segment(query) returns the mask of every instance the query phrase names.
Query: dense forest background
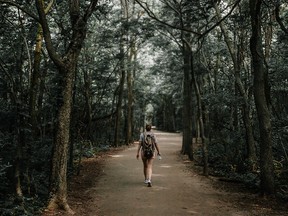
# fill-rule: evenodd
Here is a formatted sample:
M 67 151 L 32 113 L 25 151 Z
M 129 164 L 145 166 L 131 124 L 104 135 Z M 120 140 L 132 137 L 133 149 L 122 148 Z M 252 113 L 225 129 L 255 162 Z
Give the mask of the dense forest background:
M 287 154 L 288 144 L 288 3 L 283 0 L 236 0 L 205 1 L 171 0 L 112 0 L 86 1 L 38 0 L 32 1 L 0 0 L 0 73 L 0 212 L 4 215 L 36 215 L 40 208 L 61 208 L 71 211 L 67 202 L 67 182 L 70 176 L 80 172 L 81 157 L 93 157 L 98 151 L 130 144 L 139 137 L 145 123 L 152 123 L 157 129 L 184 134 L 181 154 L 186 154 L 203 167 L 203 174 L 222 176 L 243 182 L 249 187 L 255 188 L 264 195 L 273 195 L 286 200 L 288 195 L 288 158 Z

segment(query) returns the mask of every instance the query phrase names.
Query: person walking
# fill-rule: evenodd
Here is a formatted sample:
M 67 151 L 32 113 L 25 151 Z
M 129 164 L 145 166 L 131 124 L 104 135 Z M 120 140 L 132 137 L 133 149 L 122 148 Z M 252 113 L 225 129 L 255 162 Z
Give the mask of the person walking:
M 139 157 L 140 149 L 141 151 L 141 157 L 143 164 L 144 177 L 145 177 L 144 183 L 147 184 L 148 187 L 152 187 L 152 183 L 151 180 L 152 176 L 153 160 L 155 157 L 155 148 L 157 151 L 157 155 L 159 156 L 161 155 L 155 134 L 151 131 L 151 125 L 147 123 L 146 127 L 146 131 L 142 133 L 141 133 L 136 157 L 138 161 Z M 151 143 L 149 143 L 149 138 L 151 141 Z M 152 152 L 149 154 L 150 150 Z

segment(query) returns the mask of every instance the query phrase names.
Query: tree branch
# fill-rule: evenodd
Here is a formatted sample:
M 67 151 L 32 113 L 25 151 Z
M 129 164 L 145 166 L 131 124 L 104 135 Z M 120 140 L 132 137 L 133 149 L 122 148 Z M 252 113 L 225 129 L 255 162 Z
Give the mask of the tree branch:
M 199 38 L 199 39 L 207 34 L 211 31 L 216 27 L 229 16 L 230 16 L 230 15 L 234 10 L 236 7 L 241 1 L 242 0 L 237 0 L 236 2 L 228 13 L 217 22 L 211 27 L 203 33 L 201 35 Z
M 147 4 L 148 3 L 143 3 L 138 0 L 134 0 L 139 4 L 140 7 L 144 9 L 144 10 L 150 18 L 151 18 L 162 24 L 171 28 L 180 30 L 195 34 L 196 35 L 198 36 L 198 39 L 200 39 L 206 35 L 210 32 L 216 27 L 229 16 L 233 12 L 236 7 L 241 1 L 242 0 L 237 0 L 236 2 L 231 9 L 224 17 L 214 24 L 214 25 L 204 32 L 203 33 L 194 31 L 193 30 L 182 27 L 172 25 L 164 21 L 159 19 L 154 13 L 147 5 Z M 172 6 L 168 4 L 167 6 L 168 6 L 176 12 L 174 8 L 170 7 Z M 145 6 L 143 5 L 145 4 Z
M 48 4 L 44 11 L 45 13 L 46 15 L 52 7 L 54 3 L 54 0 L 51 0 Z
M 288 35 L 288 30 L 283 23 L 281 18 L 280 17 L 279 13 L 280 11 L 280 3 L 278 2 L 276 3 L 275 12 L 276 20 L 280 26 L 280 27 L 285 33 L 286 34 Z
M 9 5 L 14 6 L 19 9 L 25 13 L 29 16 L 31 17 L 38 22 L 39 22 L 39 17 L 32 12 L 18 4 L 14 2 L 7 0 L 0 0 L 0 4 L 5 4 Z
M 178 26 L 175 26 L 164 21 L 159 19 L 154 13 L 154 12 L 150 10 L 150 9 L 147 5 L 147 3 L 143 3 L 147 6 L 145 7 L 139 0 L 135 0 L 140 6 L 141 7 L 142 7 L 149 17 L 164 25 L 174 29 L 176 29 L 188 32 L 195 34 L 199 36 L 201 36 L 201 34 L 197 32 L 190 29 L 182 28 Z
M 64 65 L 64 64 L 61 60 L 60 56 L 57 54 L 55 50 L 52 42 L 50 30 L 48 24 L 45 13 L 43 0 L 36 0 L 36 6 L 39 16 L 39 22 L 41 25 L 43 30 L 44 40 L 45 38 L 46 47 L 50 57 L 55 64 L 59 67 L 63 67 Z
M 83 17 L 83 20 L 86 21 L 90 18 L 93 12 L 94 12 L 99 0 L 91 0 L 89 7 L 87 8 Z

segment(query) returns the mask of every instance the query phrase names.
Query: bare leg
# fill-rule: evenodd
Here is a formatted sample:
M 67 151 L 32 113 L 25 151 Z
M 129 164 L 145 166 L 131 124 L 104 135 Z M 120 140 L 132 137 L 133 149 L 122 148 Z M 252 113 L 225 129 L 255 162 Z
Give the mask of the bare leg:
M 142 158 L 143 163 L 143 167 L 144 177 L 146 181 L 148 178 L 148 174 L 147 170 L 148 160 L 144 158 Z
M 152 172 L 153 162 L 153 158 L 149 159 L 147 161 L 147 170 L 146 168 L 147 179 L 151 181 L 152 177 Z
M 151 183 L 152 173 L 153 159 L 155 158 L 147 159 L 145 158 L 143 154 L 143 151 L 141 154 L 143 165 L 143 171 L 145 179 L 145 183 L 147 179 L 148 183 L 147 181 L 148 185 L 149 186 L 151 187 Z

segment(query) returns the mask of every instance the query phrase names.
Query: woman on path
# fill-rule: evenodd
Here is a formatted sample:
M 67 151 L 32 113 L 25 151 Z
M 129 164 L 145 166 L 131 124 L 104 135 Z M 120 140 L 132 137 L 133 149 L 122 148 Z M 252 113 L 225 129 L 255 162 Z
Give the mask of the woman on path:
M 141 156 L 143 164 L 144 171 L 144 175 L 145 179 L 144 183 L 148 185 L 148 187 L 151 187 L 152 185 L 151 179 L 152 175 L 153 160 L 155 157 L 155 147 L 157 151 L 157 155 L 161 156 L 160 155 L 160 153 L 155 134 L 151 131 L 151 125 L 147 124 L 149 125 L 146 125 L 146 131 L 140 135 L 139 146 L 138 146 L 136 158 L 139 159 L 139 154 L 141 149 Z M 152 143 L 152 150 L 153 152 L 151 157 L 145 156 L 144 152 L 145 142 L 146 137 L 150 137 L 148 136 L 152 137 L 153 142 Z

